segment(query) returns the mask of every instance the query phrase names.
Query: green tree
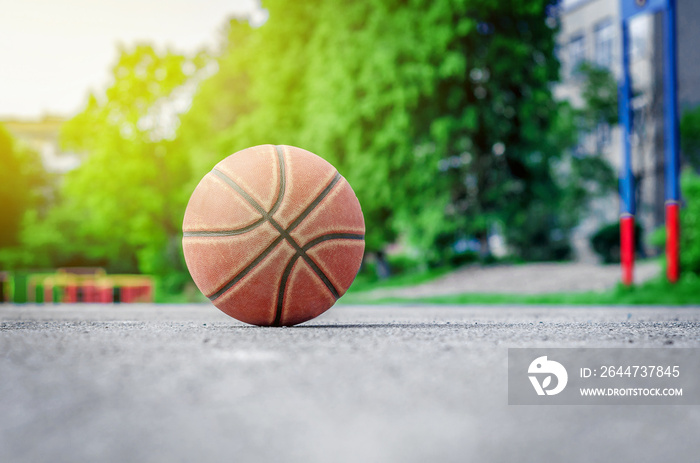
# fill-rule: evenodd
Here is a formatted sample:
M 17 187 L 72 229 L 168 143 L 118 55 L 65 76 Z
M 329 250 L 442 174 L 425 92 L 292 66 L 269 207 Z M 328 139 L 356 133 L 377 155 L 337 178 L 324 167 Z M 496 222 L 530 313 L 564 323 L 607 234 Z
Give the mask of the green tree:
M 681 231 L 680 236 L 680 264 L 683 272 L 690 272 L 700 276 L 700 177 L 691 169 L 686 169 L 681 176 L 681 192 L 685 203 L 683 208 L 681 209 L 680 222 Z
M 589 62 L 583 62 L 579 67 L 579 71 L 583 78 L 582 97 L 584 101 L 584 105 L 581 116 L 583 120 L 584 128 L 588 130 L 593 130 L 600 122 L 612 125 L 618 124 L 618 93 L 617 82 L 611 71 L 607 68 L 598 66 Z
M 158 52 L 145 44 L 122 50 L 112 71 L 113 83 L 103 96 L 91 95 L 85 109 L 63 126 L 62 141 L 65 148 L 83 154 L 82 165 L 67 175 L 61 193 L 61 201 L 47 221 L 67 233 L 62 237 L 72 255 L 62 257 L 74 263 L 96 263 L 107 266 L 110 270 L 159 274 L 183 271 L 180 256 L 179 236 L 186 199 L 182 186 L 190 179 L 189 161 L 175 147 L 173 139 L 176 123 L 178 93 L 204 61 L 202 56 L 190 58 L 168 52 Z
M 19 144 L 11 135 L 4 126 L 0 124 L 0 203 L 2 207 L 0 215 L 0 248 L 8 248 L 19 244 L 22 220 L 27 211 L 38 204 L 42 200 L 41 188 L 46 185 L 47 180 L 39 157 L 37 153 Z
M 613 74 L 609 69 L 601 67 L 589 62 L 584 62 L 579 66 L 578 71 L 582 78 L 581 96 L 583 101 L 583 107 L 576 109 L 571 109 L 567 117 L 579 134 L 590 134 L 595 132 L 601 124 L 613 126 L 618 124 L 618 114 L 617 83 Z M 617 192 L 617 178 L 615 170 L 606 158 L 597 145 L 593 151 L 578 154 L 570 158 L 571 172 L 567 179 L 570 186 L 568 193 L 572 198 L 571 210 L 579 213 L 585 210 L 585 206 L 591 197 L 602 197 Z
M 700 167 L 700 106 L 685 109 L 681 118 L 680 127 L 681 146 L 684 160 L 688 165 L 681 175 L 681 195 L 684 203 L 680 215 L 681 226 L 680 241 L 680 262 L 682 271 L 700 275 L 700 176 L 696 173 Z M 662 230 L 658 230 L 664 237 L 658 240 L 658 244 L 662 246 L 665 241 L 665 234 Z
M 478 0 L 352 1 L 342 5 L 328 0 L 301 2 L 271 0 L 264 3 L 269 12 L 269 21 L 257 30 L 236 22 L 231 24 L 218 64 L 219 72 L 203 83 L 178 136 L 193 141 L 198 133 L 207 142 L 192 152 L 206 169 L 223 156 L 250 145 L 265 143 L 298 144 L 332 161 L 355 188 L 367 220 L 367 249 L 377 251 L 401 235 L 429 261 L 441 261 L 459 237 L 476 236 L 484 240 L 492 225 L 501 222 L 511 245 L 523 258 L 557 258 L 565 246 L 569 225 L 560 219 L 567 206 L 561 198 L 563 180 L 555 178 L 553 168 L 572 139 L 565 120 L 559 121 L 560 104 L 554 101 L 549 87 L 558 77 L 558 63 L 553 54 L 556 28 L 546 11 L 556 2 L 546 0 L 493 2 Z
M 683 112 L 680 123 L 680 129 L 681 147 L 684 158 L 695 170 L 700 170 L 700 104 L 694 108 L 688 109 Z
M 680 263 L 682 272 L 700 275 L 700 177 L 697 172 L 700 167 L 700 112 L 700 106 L 684 110 L 681 118 L 680 129 L 681 146 L 683 154 L 683 159 L 687 164 L 681 175 L 681 196 L 683 200 L 683 206 L 680 212 Z M 652 236 L 653 244 L 661 248 L 665 245 L 666 233 L 664 228 L 658 228 Z

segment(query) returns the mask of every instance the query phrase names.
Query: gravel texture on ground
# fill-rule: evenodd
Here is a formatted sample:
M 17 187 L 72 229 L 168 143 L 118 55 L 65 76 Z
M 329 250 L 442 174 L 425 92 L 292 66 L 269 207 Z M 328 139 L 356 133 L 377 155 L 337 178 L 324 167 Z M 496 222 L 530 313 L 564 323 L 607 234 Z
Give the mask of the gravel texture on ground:
M 0 306 L 0 462 L 235 462 L 239 461 L 338 462 L 512 461 L 531 462 L 697 462 L 700 454 L 700 406 L 508 406 L 507 401 L 507 347 L 700 347 L 700 308 L 592 308 L 369 306 L 339 306 L 305 325 L 289 328 L 258 328 L 235 322 L 210 305 L 165 306 L 145 305 Z

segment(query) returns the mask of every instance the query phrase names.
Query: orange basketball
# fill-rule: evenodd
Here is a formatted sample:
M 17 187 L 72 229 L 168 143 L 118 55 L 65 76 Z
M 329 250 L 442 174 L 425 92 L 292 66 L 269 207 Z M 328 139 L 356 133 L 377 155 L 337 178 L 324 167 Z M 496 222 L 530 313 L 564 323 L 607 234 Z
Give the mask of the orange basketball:
M 349 184 L 330 163 L 300 147 L 263 145 L 240 151 L 221 161 L 200 182 L 189 200 L 183 223 L 183 249 L 188 268 L 198 288 L 221 310 L 232 317 L 250 324 L 268 326 L 290 326 L 312 319 L 329 309 L 347 290 L 359 270 L 364 250 L 364 221 L 359 202 Z

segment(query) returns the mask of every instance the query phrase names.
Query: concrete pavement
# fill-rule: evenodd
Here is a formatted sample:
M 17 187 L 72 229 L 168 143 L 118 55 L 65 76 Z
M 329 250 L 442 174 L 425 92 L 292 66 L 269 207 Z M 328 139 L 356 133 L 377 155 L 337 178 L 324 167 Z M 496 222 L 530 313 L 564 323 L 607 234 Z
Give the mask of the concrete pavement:
M 492 265 L 488 266 L 474 265 L 465 266 L 437 279 L 411 287 L 376 289 L 363 294 L 363 298 L 369 300 L 386 297 L 417 298 L 465 293 L 510 294 L 541 294 L 563 292 L 605 291 L 613 288 L 620 282 L 621 272 L 619 264 L 605 265 L 581 262 L 549 262 L 545 263 L 530 263 L 519 265 Z M 636 283 L 642 283 L 659 275 L 661 271 L 661 264 L 653 259 L 636 263 L 634 273 Z
M 237 323 L 209 305 L 167 306 L 143 305 L 54 305 L 46 306 L 0 306 L 0 462 L 215 462 L 250 461 L 329 462 L 519 461 L 616 462 L 699 461 L 700 406 L 508 406 L 507 401 L 507 347 L 700 347 L 700 308 L 598 308 L 359 306 L 338 306 L 310 323 L 290 328 L 258 328 Z

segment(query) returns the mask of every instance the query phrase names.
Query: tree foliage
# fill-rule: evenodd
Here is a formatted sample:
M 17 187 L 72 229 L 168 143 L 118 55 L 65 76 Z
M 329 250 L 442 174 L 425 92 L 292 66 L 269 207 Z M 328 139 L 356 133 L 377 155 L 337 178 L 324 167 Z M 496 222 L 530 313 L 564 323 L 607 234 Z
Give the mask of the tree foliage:
M 583 62 L 578 69 L 583 78 L 583 82 L 582 97 L 585 103 L 582 113 L 582 117 L 585 129 L 592 130 L 600 123 L 605 123 L 610 125 L 614 125 L 618 123 L 618 94 L 617 83 L 613 74 L 608 68 L 598 66 L 589 62 Z
M 681 147 L 684 158 L 695 170 L 700 170 L 700 106 L 687 109 L 682 115 L 680 123 Z
M 681 210 L 680 217 L 680 226 L 682 231 L 680 235 L 680 264 L 683 271 L 692 273 L 696 275 L 700 275 L 700 176 L 691 169 L 686 169 L 681 176 L 681 190 L 685 205 Z
M 182 138 L 210 140 L 192 151 L 200 174 L 222 157 L 244 147 L 260 143 L 295 144 L 309 149 L 333 162 L 354 187 L 366 216 L 368 250 L 379 250 L 401 235 L 428 260 L 438 260 L 460 236 L 485 237 L 494 223 L 501 223 L 515 251 L 526 258 L 551 258 L 552 241 L 565 241 L 569 224 L 560 222 L 559 214 L 568 208 L 563 193 L 566 184 L 554 178 L 553 167 L 571 141 L 570 127 L 558 118 L 560 105 L 553 100 L 549 85 L 558 78 L 558 63 L 553 54 L 555 33 L 546 11 L 554 2 L 548 0 L 492 2 L 478 0 L 390 1 L 381 0 L 348 2 L 341 8 L 330 0 L 299 2 L 272 0 L 265 3 L 270 20 L 257 30 L 237 21 L 231 23 L 218 64 L 219 72 L 201 86 L 179 134 Z
M 0 204 L 2 208 L 0 215 L 0 248 L 8 248 L 19 244 L 22 220 L 27 210 L 38 205 L 42 199 L 41 190 L 46 184 L 47 179 L 39 157 L 37 153 L 19 144 L 11 135 L 4 126 L 0 124 Z
M 174 124 L 178 121 L 172 118 L 175 91 L 183 85 L 201 63 L 201 58 L 190 59 L 170 52 L 159 52 L 145 44 L 122 50 L 112 71 L 113 83 L 102 96 L 91 95 L 85 109 L 64 126 L 62 136 L 63 147 L 84 155 L 81 166 L 67 175 L 61 191 L 60 202 L 45 222 L 59 231 L 64 245 L 57 258 L 71 264 L 101 264 L 114 271 L 160 273 L 180 269 L 178 237 L 186 198 L 182 187 L 190 178 L 189 160 L 173 147 Z M 52 237 L 39 234 L 32 237 L 35 246 L 53 249 Z
M 400 241 L 423 263 L 440 264 L 455 253 L 455 244 L 475 238 L 486 244 L 489 233 L 499 227 L 514 253 L 524 259 L 554 259 L 568 256 L 568 231 L 575 225 L 587 190 L 579 186 L 585 176 L 567 154 L 575 139 L 577 112 L 567 104 L 554 101 L 550 87 L 558 80 L 559 65 L 554 54 L 556 21 L 549 11 L 556 0 L 512 0 L 497 2 L 482 0 L 354 0 L 340 4 L 330 0 L 266 0 L 269 20 L 258 29 L 236 19 L 229 23 L 214 61 L 157 51 L 145 45 L 124 49 L 112 71 L 113 83 L 104 94 L 92 95 L 83 111 L 65 125 L 63 147 L 84 155 L 82 165 L 66 177 L 57 204 L 46 217 L 28 213 L 25 242 L 46 264 L 101 264 L 112 270 L 179 274 L 182 270 L 179 237 L 185 204 L 198 180 L 219 160 L 240 149 L 263 143 L 300 145 L 330 160 L 353 186 L 365 213 L 367 250 L 380 253 L 389 243 Z M 184 90 L 199 84 L 186 114 L 173 106 Z
M 589 62 L 584 62 L 579 66 L 578 71 L 582 78 L 582 85 L 581 94 L 583 102 L 582 107 L 572 111 L 568 120 L 573 121 L 579 134 L 594 134 L 600 125 L 615 126 L 618 122 L 618 106 L 617 83 L 613 74 L 608 68 L 601 67 Z M 577 187 L 582 191 L 578 193 L 580 205 L 585 205 L 589 198 L 595 196 L 605 196 L 616 191 L 617 187 L 617 174 L 597 145 L 594 150 L 571 158 L 571 173 L 570 178 L 574 191 Z M 581 207 L 573 208 L 578 211 Z

